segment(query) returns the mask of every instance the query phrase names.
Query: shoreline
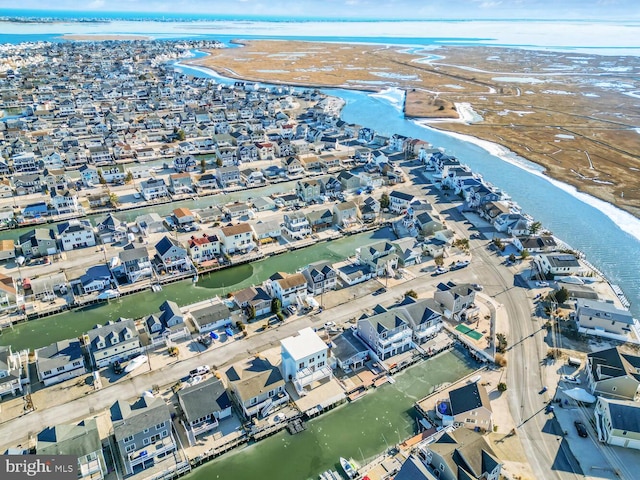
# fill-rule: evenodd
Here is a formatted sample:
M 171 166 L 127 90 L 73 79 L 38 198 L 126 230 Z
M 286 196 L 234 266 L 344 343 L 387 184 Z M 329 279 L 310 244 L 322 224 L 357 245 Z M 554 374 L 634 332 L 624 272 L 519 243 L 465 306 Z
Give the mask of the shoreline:
M 127 41 L 154 40 L 153 37 L 144 35 L 126 34 L 65 34 L 58 37 L 64 40 L 73 41 Z

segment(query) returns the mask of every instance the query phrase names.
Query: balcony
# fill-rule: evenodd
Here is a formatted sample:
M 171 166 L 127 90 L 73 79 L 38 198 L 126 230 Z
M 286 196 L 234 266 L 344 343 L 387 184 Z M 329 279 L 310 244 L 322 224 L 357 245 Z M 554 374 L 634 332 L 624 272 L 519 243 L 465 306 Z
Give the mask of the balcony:
M 382 348 L 387 348 L 393 344 L 398 344 L 405 343 L 406 341 L 411 339 L 412 333 L 411 329 L 406 329 L 392 335 L 385 338 L 379 337 L 377 344 Z
M 128 454 L 129 463 L 133 466 L 143 462 L 148 459 L 162 454 L 166 452 L 172 452 L 175 448 L 175 444 L 172 435 L 169 435 L 156 442 L 141 448 Z
M 199 424 L 190 426 L 191 431 L 192 431 L 194 436 L 198 436 L 211 430 L 218 427 L 219 424 L 218 419 L 212 416 L 211 418 L 200 423 Z
M 297 372 L 293 382 L 297 390 L 300 391 L 306 386 L 314 382 L 315 381 L 319 381 L 325 378 L 331 377 L 332 373 L 332 369 L 328 366 L 325 366 L 318 368 L 313 369 L 307 368 L 302 369 Z

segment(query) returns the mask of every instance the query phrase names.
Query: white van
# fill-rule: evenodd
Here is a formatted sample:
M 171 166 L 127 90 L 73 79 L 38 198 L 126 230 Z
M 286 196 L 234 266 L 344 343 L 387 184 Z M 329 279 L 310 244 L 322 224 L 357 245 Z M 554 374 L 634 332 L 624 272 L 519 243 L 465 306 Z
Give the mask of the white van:
M 578 358 L 573 357 L 569 357 L 567 361 L 568 366 L 579 367 L 581 366 L 581 360 Z

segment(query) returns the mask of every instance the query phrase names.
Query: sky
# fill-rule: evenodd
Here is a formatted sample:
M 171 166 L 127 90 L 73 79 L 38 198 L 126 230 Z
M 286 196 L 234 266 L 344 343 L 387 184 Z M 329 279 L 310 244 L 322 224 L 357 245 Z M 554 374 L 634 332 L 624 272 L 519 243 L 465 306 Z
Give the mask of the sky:
M 598 20 L 602 19 L 631 20 L 640 20 L 639 0 L 89 0 L 82 4 L 82 10 L 94 12 L 116 12 L 193 13 L 248 16 L 265 15 L 280 17 L 316 17 L 336 19 L 344 18 L 353 19 L 361 18 L 374 19 L 499 19 L 508 18 L 531 19 L 575 19 Z M 32 10 L 78 10 L 78 0 L 20 0 L 20 8 Z M 11 10 L 3 9 L 0 1 L 0 15 L 11 15 Z

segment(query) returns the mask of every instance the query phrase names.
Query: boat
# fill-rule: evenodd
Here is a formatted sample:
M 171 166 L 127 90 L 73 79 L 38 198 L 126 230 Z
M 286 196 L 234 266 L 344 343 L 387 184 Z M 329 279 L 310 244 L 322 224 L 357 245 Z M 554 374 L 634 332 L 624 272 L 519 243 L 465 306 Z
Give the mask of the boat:
M 124 370 L 125 373 L 130 373 L 136 369 L 144 364 L 147 360 L 147 356 L 145 355 L 139 355 L 130 361 L 127 365 Z
M 107 300 L 119 297 L 120 296 L 120 292 L 116 290 L 109 289 L 100 293 L 97 297 L 97 299 L 102 300 Z
M 342 478 L 338 472 L 333 470 L 327 470 L 319 475 L 319 479 L 322 480 L 341 480 Z
M 339 460 L 342 468 L 346 474 L 348 478 L 353 478 L 357 475 L 357 471 L 350 461 L 340 456 Z

